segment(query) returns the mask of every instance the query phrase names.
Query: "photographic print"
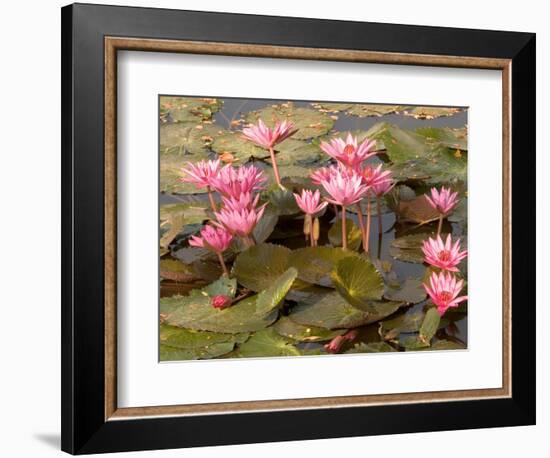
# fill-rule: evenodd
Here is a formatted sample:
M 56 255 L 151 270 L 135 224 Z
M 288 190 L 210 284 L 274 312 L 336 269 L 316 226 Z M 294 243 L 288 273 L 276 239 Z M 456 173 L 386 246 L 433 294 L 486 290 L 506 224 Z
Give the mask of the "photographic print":
M 163 95 L 159 97 L 160 309 L 159 351 L 161 362 L 229 358 L 286 357 L 467 349 L 467 255 L 468 215 L 467 210 L 468 110 L 462 107 L 351 103 Z

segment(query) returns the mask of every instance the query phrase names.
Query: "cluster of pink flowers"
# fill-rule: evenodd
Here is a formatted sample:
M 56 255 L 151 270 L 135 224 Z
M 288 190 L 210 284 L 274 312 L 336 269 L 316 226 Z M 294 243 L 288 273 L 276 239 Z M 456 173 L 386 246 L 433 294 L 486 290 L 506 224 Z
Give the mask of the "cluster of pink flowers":
M 430 195 L 425 196 L 432 207 L 440 213 L 437 236 L 433 238 L 429 238 L 423 242 L 422 250 L 424 254 L 424 259 L 426 263 L 440 270 L 440 272 L 432 272 L 428 284 L 423 285 L 428 295 L 437 307 L 438 312 L 442 317 L 449 308 L 458 307 L 461 302 L 467 300 L 467 296 L 459 296 L 465 281 L 456 277 L 454 273 L 459 272 L 458 265 L 468 255 L 467 250 L 461 251 L 460 240 L 453 241 L 452 236 L 448 234 L 444 243 L 440 235 L 443 218 L 453 210 L 459 202 L 458 193 L 442 187 L 440 191 L 435 188 L 431 188 Z
M 382 164 L 375 167 L 364 163 L 376 155 L 375 142 L 367 138 L 359 144 L 357 138 L 348 133 L 346 139 L 334 138 L 327 142 L 321 142 L 320 147 L 327 155 L 336 160 L 335 164 L 315 170 L 310 176 L 312 183 L 322 187 L 325 192 L 324 200 L 336 206 L 342 206 L 342 246 L 347 249 L 346 230 L 346 209 L 353 205 L 357 206 L 358 217 L 362 235 L 364 250 L 368 252 L 371 214 L 370 201 L 372 195 L 376 198 L 378 210 L 380 210 L 380 198 L 392 189 L 394 185 L 390 170 L 383 170 Z M 301 195 L 295 195 L 297 203 L 306 215 L 306 223 L 308 215 L 319 212 L 323 208 L 311 213 L 310 208 L 315 205 L 319 205 L 320 193 L 313 197 L 310 190 L 303 190 Z M 367 209 L 366 222 L 362 211 L 361 202 L 364 198 L 367 202 Z M 379 217 L 379 230 L 382 230 L 381 221 Z M 304 205 L 304 201 L 311 202 L 310 205 Z
M 195 164 L 189 163 L 182 171 L 182 181 L 193 183 L 200 188 L 207 188 L 211 207 L 215 218 L 202 228 L 198 236 L 192 236 L 189 241 L 190 246 L 201 247 L 216 253 L 226 276 L 228 271 L 223 258 L 223 252 L 229 248 L 234 237 L 241 237 L 247 245 L 253 244 L 252 232 L 264 213 L 266 204 L 259 205 L 259 192 L 264 188 L 265 178 L 262 171 L 253 165 L 243 166 L 236 168 L 229 164 L 220 168 L 219 160 L 200 161 Z M 219 194 L 222 205 L 219 210 L 213 193 Z

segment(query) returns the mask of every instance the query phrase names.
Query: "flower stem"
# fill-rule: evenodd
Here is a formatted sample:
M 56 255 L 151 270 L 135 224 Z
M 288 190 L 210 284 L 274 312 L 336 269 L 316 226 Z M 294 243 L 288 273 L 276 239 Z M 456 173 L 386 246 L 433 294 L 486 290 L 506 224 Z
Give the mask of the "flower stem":
M 215 201 L 213 197 L 212 191 L 210 186 L 207 186 L 208 197 L 209 199 L 210 205 L 213 211 L 216 212 L 217 212 L 217 207 Z
M 443 214 L 440 214 L 439 219 L 437 232 L 437 236 L 439 236 L 441 233 L 443 221 Z
M 367 221 L 365 231 L 366 232 L 365 237 L 365 252 L 369 254 L 370 237 L 371 215 L 371 206 L 370 195 L 367 194 Z
M 218 252 L 217 253 L 218 259 L 221 265 L 224 275 L 229 276 L 229 273 L 227 267 L 223 258 L 222 253 Z
M 365 228 L 364 217 L 362 211 L 360 202 L 358 202 L 356 206 L 357 210 L 359 224 L 362 236 L 362 240 L 363 250 L 365 250 L 365 242 L 364 244 L 365 238 Z
M 378 230 L 380 237 L 383 231 L 382 221 L 381 210 L 381 200 L 379 196 L 376 196 L 376 205 L 378 224 Z
M 281 189 L 285 189 L 284 188 L 281 183 L 278 167 L 276 161 L 274 149 L 271 147 L 269 150 L 271 158 L 274 173 L 276 181 L 278 185 Z
M 342 207 L 342 247 L 343 249 L 347 249 L 347 239 L 346 220 L 346 208 L 343 204 Z

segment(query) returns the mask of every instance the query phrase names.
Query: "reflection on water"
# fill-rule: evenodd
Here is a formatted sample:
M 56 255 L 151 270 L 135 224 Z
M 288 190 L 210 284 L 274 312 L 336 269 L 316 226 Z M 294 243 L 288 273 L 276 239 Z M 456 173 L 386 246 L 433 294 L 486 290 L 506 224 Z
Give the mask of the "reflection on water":
M 337 113 L 338 118 L 334 125 L 334 130 L 341 131 L 367 130 L 377 123 L 384 122 L 394 124 L 402 128 L 411 129 L 422 127 L 446 127 L 457 128 L 464 127 L 467 123 L 467 111 L 465 110 L 450 116 L 427 120 L 418 119 L 400 114 L 393 114 L 376 117 L 366 117 L 362 118 L 341 112 Z M 381 214 L 383 233 L 380 239 L 378 231 L 378 216 L 373 214 L 371 228 L 371 250 L 383 261 L 390 261 L 394 270 L 400 279 L 411 277 L 416 278 L 423 277 L 425 270 L 425 266 L 421 264 L 408 263 L 393 259 L 389 254 L 389 246 L 396 237 L 396 231 L 400 237 L 414 232 L 414 228 L 408 227 L 397 227 L 394 212 L 389 212 Z M 268 105 L 274 105 L 282 102 L 278 100 L 224 98 L 221 110 L 214 114 L 213 121 L 224 128 L 235 130 L 240 130 L 242 125 L 233 122 L 245 117 L 248 112 L 264 108 Z M 463 317 L 448 326 L 445 330 L 449 339 L 455 338 L 467 344 L 467 315 Z M 192 285 L 176 285 L 167 281 L 161 288 L 161 296 L 172 295 L 176 292 L 182 294 L 200 285 L 196 283 Z M 303 236 L 301 232 L 302 221 L 295 222 L 296 226 L 296 237 L 288 238 L 288 232 L 285 236 L 285 244 L 291 248 L 304 246 Z M 178 196 L 162 193 L 158 196 L 160 205 L 181 202 Z M 447 231 L 460 234 L 460 228 L 455 224 L 448 223 Z M 419 228 L 421 232 L 427 232 L 435 229 L 436 222 Z M 294 106 L 311 108 L 310 102 L 294 102 Z M 361 332 L 368 334 L 375 331 L 375 326 L 369 325 Z M 320 345 L 313 343 L 301 344 L 302 348 L 314 348 Z M 320 244 L 329 242 L 325 235 L 321 234 Z M 353 219 L 357 224 L 357 216 L 353 213 L 349 213 L 348 217 Z M 419 309 L 423 307 L 424 303 L 414 305 L 413 309 Z M 198 199 L 206 199 L 206 195 L 197 195 Z M 377 162 L 380 160 L 376 157 L 369 162 Z M 288 223 L 290 228 L 293 223 L 289 219 Z M 261 162 L 256 164 L 262 166 Z

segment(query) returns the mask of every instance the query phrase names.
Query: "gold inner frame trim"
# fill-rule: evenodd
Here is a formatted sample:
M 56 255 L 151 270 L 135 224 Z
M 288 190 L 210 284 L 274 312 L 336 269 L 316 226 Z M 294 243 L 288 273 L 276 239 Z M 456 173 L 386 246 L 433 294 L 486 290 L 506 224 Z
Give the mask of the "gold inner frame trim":
M 404 403 L 416 403 L 470 400 L 511 397 L 511 235 L 511 60 L 473 57 L 429 55 L 333 49 L 188 41 L 113 37 L 105 37 L 104 123 L 105 181 L 104 199 L 105 225 L 105 386 L 105 421 L 148 417 L 243 413 L 263 411 L 332 408 Z M 437 66 L 501 70 L 502 74 L 502 168 L 503 281 L 502 302 L 503 323 L 502 336 L 502 387 L 498 388 L 371 395 L 363 395 L 294 399 L 160 406 L 148 406 L 118 409 L 117 402 L 116 271 L 117 228 L 116 224 L 117 186 L 116 146 L 117 82 L 117 54 L 119 50 L 275 58 L 408 65 Z

